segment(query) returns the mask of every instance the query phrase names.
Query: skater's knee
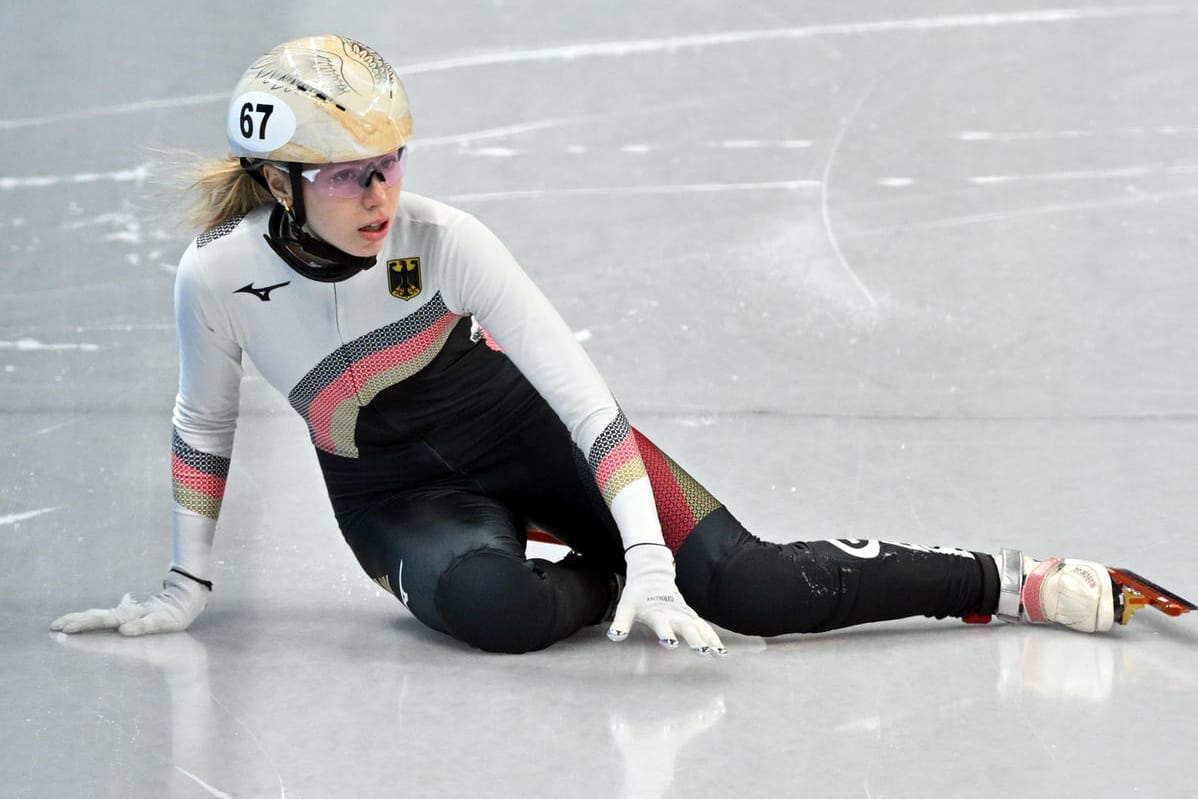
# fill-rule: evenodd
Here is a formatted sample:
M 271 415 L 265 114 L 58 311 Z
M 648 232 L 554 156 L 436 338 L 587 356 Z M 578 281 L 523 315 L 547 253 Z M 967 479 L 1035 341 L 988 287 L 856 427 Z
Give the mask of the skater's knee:
M 457 559 L 439 578 L 436 594 L 437 611 L 446 631 L 455 638 L 484 651 L 510 653 L 520 653 L 541 649 L 553 643 L 553 606 L 543 585 L 545 578 L 530 563 L 503 553 L 483 549 L 468 553 Z

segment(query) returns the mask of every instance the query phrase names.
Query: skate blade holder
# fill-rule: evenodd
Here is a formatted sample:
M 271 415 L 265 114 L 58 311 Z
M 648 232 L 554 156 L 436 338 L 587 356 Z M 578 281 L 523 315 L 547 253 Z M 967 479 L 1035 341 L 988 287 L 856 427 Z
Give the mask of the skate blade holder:
M 1179 616 L 1184 613 L 1198 608 L 1195 604 L 1127 569 L 1115 567 L 1108 567 L 1108 571 L 1114 583 L 1121 591 L 1119 614 L 1116 620 L 1121 624 L 1127 624 L 1135 612 L 1144 607 L 1152 607 L 1171 616 Z

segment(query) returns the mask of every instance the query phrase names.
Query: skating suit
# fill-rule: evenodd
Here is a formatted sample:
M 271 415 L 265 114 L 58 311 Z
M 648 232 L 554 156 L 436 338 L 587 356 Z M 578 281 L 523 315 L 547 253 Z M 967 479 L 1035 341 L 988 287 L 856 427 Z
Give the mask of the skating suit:
M 953 596 L 922 597 L 915 606 L 885 590 L 874 608 L 858 601 L 863 560 L 842 547 L 764 544 L 746 531 L 716 499 L 634 428 L 566 323 L 495 235 L 472 215 L 406 191 L 376 266 L 334 283 L 304 278 L 265 242 L 269 206 L 199 235 L 180 260 L 175 295 L 181 381 L 174 409 L 172 467 L 175 502 L 175 566 L 205 574 L 230 464 L 245 356 L 306 422 L 341 530 L 370 577 L 400 598 L 424 623 L 484 648 L 517 650 L 542 647 L 592 621 L 611 596 L 605 575 L 621 569 L 623 549 L 637 543 L 666 543 L 677 557 L 679 587 L 698 612 L 727 627 L 765 634 L 811 630 L 912 613 L 947 615 L 973 611 L 977 597 L 976 564 L 957 574 L 970 553 L 932 553 L 954 583 Z M 516 563 L 542 584 L 554 612 L 543 628 L 514 643 L 482 641 L 453 617 L 464 600 L 448 587 L 447 574 L 497 574 L 478 554 Z M 523 560 L 523 532 L 530 524 L 547 530 L 585 557 L 561 566 Z M 798 585 L 744 591 L 762 580 Z M 521 593 L 502 580 L 492 590 Z

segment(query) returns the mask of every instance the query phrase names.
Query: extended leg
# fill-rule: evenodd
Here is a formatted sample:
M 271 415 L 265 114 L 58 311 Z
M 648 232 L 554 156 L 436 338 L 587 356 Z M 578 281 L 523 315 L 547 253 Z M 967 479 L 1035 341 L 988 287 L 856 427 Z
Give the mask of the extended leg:
M 862 623 L 922 615 L 941 617 L 993 612 L 998 597 L 998 571 L 992 558 L 964 551 L 869 541 L 819 541 L 784 544 L 765 543 L 748 532 L 710 493 L 638 431 L 636 440 L 652 482 L 666 543 L 675 551 L 679 589 L 695 610 L 708 620 L 733 631 L 764 635 L 823 631 Z
M 818 541 L 778 544 L 763 542 L 748 532 L 723 508 L 708 515 L 689 535 L 676 554 L 679 586 L 688 602 L 705 618 L 733 631 L 761 635 L 825 631 L 864 623 L 924 615 L 938 618 L 991 612 L 997 600 L 998 572 L 991 557 L 967 552 L 874 541 Z

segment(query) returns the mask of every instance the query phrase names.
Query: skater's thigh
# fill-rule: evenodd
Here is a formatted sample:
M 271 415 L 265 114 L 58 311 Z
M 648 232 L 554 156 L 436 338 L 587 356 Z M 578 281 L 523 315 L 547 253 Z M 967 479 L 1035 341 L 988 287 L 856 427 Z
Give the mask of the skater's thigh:
M 540 398 L 523 416 L 512 421 L 500 442 L 479 453 L 478 458 L 463 469 L 479 482 L 485 492 L 507 506 L 528 525 L 546 531 L 576 552 L 598 560 L 615 570 L 623 562 L 620 532 L 608 507 L 598 489 L 593 472 L 556 414 Z
M 544 447 L 536 458 L 529 459 L 505 475 L 519 479 L 519 488 L 509 488 L 513 498 L 510 504 L 526 515 L 531 522 L 543 527 L 579 553 L 605 558 L 618 566 L 623 562 L 620 531 L 597 485 L 595 475 L 587 461 L 562 429 L 553 447 Z M 696 480 L 637 429 L 630 429 L 652 488 L 658 520 L 667 546 L 675 552 L 706 517 L 722 507 L 721 503 Z M 738 537 L 744 530 L 719 527 L 730 536 Z
M 346 541 L 367 575 L 396 596 L 419 618 L 431 627 L 442 629 L 436 599 L 440 578 L 465 556 L 483 551 L 523 561 L 526 534 L 523 525 L 511 511 L 493 498 L 465 491 L 450 489 L 425 489 L 405 492 L 381 501 L 359 514 L 351 526 L 343 530 Z

